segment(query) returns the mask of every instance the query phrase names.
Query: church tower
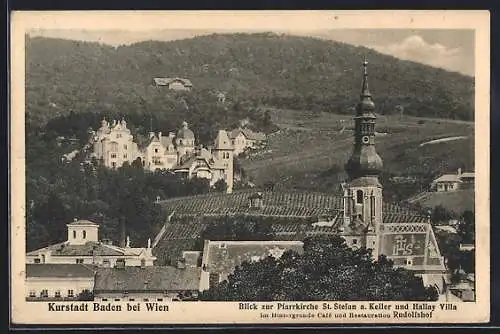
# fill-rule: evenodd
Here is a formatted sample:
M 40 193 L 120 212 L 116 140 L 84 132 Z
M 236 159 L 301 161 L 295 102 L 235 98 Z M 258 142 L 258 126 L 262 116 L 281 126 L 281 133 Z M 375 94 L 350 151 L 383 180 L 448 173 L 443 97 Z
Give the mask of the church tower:
M 344 218 L 343 233 L 348 244 L 352 246 L 364 246 L 372 251 L 373 257 L 378 258 L 380 247 L 379 243 L 380 227 L 382 223 L 382 187 L 378 177 L 382 170 L 383 163 L 375 148 L 375 129 L 376 117 L 374 113 L 375 105 L 368 87 L 367 63 L 366 58 L 363 63 L 363 75 L 360 99 L 356 107 L 355 123 L 354 146 L 351 156 L 345 166 L 348 177 L 348 183 L 344 188 Z

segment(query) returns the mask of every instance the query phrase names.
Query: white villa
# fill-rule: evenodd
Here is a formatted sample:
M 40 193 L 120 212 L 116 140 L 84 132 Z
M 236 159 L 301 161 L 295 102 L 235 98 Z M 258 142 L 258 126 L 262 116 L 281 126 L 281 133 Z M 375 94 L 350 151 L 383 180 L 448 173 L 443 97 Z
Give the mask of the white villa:
M 218 180 L 224 180 L 227 186 L 227 192 L 231 193 L 233 188 L 234 176 L 233 159 L 235 154 L 239 154 L 247 147 L 254 147 L 257 141 L 266 137 L 262 134 L 256 133 L 246 129 L 240 129 L 229 132 L 220 129 L 212 147 L 205 148 L 196 145 L 195 135 L 185 121 L 176 133 L 170 132 L 166 136 L 161 133 L 150 132 L 147 140 L 140 145 L 135 142 L 125 120 L 108 122 L 104 119 L 101 123 L 101 127 L 97 131 L 93 132 L 90 143 L 93 148 L 90 158 L 95 158 L 108 168 L 119 168 L 126 162 L 131 164 L 138 159 L 144 168 L 151 171 L 160 170 L 171 170 L 176 173 L 190 178 L 195 177 L 209 179 L 212 187 Z
M 130 247 L 130 240 L 128 237 L 126 247 L 119 247 L 106 240 L 99 241 L 98 236 L 98 231 L 99 225 L 87 220 L 77 220 L 67 225 L 68 236 L 66 241 L 26 253 L 26 264 L 85 264 L 103 267 L 114 267 L 118 265 L 131 266 L 152 266 L 156 257 L 152 255 L 152 250 L 150 241 L 147 247 Z

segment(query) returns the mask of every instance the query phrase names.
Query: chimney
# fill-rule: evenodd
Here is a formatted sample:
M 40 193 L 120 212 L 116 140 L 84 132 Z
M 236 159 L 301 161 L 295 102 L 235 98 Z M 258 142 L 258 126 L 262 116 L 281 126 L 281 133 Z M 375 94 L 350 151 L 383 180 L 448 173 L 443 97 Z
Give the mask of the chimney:
M 149 132 L 149 137 L 151 140 L 154 136 L 154 132 Z
M 461 176 L 462 174 L 462 169 L 460 168 L 458 168 L 457 172 L 458 176 Z
M 162 132 L 160 130 L 158 133 L 158 137 L 161 141 L 162 136 Z
M 169 132 L 168 136 L 171 138 L 175 138 L 175 133 L 173 132 Z

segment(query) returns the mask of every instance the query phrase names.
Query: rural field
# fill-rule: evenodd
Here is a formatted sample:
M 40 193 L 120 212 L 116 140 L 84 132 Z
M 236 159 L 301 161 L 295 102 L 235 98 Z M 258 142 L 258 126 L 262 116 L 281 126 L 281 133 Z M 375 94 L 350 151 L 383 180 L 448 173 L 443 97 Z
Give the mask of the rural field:
M 257 186 L 272 183 L 278 188 L 321 189 L 334 186 L 343 175 L 343 167 L 351 152 L 353 143 L 352 120 L 353 115 L 342 115 L 290 110 L 270 109 L 273 121 L 279 126 L 280 130 L 270 135 L 267 146 L 264 150 L 257 152 L 242 160 L 242 167 Z M 380 115 L 377 120 L 377 150 L 384 161 L 384 173 L 390 176 L 414 176 L 430 178 L 441 173 L 454 171 L 459 167 L 469 170 L 474 168 L 474 123 L 472 122 L 393 115 L 388 116 Z M 463 137 L 455 140 L 419 146 L 429 141 L 449 137 Z

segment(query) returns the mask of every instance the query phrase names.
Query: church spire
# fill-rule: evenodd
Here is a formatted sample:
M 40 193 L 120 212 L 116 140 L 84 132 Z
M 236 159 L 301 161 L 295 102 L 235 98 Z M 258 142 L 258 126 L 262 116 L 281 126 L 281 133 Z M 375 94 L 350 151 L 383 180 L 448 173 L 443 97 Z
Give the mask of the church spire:
M 376 117 L 374 113 L 375 109 L 375 105 L 372 99 L 372 96 L 368 88 L 368 78 L 367 69 L 368 63 L 366 57 L 362 63 L 363 69 L 362 87 L 359 101 L 356 107 L 355 126 L 355 138 L 353 152 L 345 168 L 351 180 L 362 177 L 375 177 L 381 172 L 382 166 L 382 160 L 375 150 L 375 129 Z
M 367 70 L 368 62 L 365 55 L 363 63 L 363 77 L 361 93 L 361 98 L 367 97 L 371 97 L 371 94 L 369 90 L 368 83 L 368 75 Z

